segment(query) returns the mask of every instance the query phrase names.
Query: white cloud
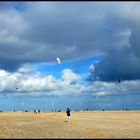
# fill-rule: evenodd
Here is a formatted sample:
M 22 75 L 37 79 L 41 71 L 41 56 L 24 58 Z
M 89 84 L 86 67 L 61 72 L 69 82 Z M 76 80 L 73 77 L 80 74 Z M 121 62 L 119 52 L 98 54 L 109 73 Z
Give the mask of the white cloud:
M 17 82 L 17 77 L 15 75 L 5 71 L 6 70 L 0 70 L 0 92 L 2 92 L 6 90 L 8 91 L 13 90 L 14 90 L 14 87 Z
M 72 71 L 73 70 L 68 69 L 64 69 L 62 72 L 62 79 L 66 81 L 71 82 L 75 81 L 80 80 L 80 76 Z
M 138 93 L 139 90 L 140 92 L 140 80 L 126 81 L 122 81 L 122 83 L 121 84 L 113 82 L 109 82 L 95 81 L 91 83 L 93 84 L 87 85 L 85 82 L 84 84 L 80 82 L 80 80 L 81 76 L 75 73 L 70 69 L 63 69 L 61 77 L 62 78 L 58 79 L 52 75 L 43 75 L 35 71 L 32 73 L 32 66 L 31 64 L 31 69 L 29 64 L 28 63 L 28 65 L 23 65 L 17 72 L 11 73 L 1 69 L 0 72 L 0 92 L 3 93 L 10 93 L 14 95 L 18 95 L 16 93 L 16 87 L 19 87 L 18 92 L 28 96 L 43 96 L 56 95 L 60 96 L 67 95 L 85 95 L 89 94 L 95 96 L 103 96 L 112 94 L 116 95 L 125 94 L 129 94 Z M 75 81 L 74 84 L 70 84 L 74 81 Z M 27 68 L 27 70 L 25 73 L 25 68 Z

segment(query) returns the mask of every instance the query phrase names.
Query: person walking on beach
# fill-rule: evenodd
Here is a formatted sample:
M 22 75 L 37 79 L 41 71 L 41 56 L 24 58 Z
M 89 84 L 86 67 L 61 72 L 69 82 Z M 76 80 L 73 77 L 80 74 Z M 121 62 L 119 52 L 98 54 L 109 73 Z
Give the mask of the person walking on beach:
M 66 111 L 68 122 L 70 121 L 70 115 L 71 117 L 70 109 L 68 107 Z
M 38 110 L 39 115 L 40 114 L 40 110 Z

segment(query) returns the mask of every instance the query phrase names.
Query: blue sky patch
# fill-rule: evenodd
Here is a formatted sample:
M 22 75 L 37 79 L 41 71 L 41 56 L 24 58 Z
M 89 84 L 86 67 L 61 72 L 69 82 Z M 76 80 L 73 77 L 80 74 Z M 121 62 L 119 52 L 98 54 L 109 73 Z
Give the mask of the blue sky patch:
M 17 2 L 19 3 L 14 4 L 14 8 L 18 11 L 24 11 L 27 7 L 27 5 L 26 4 L 22 2 Z
M 50 74 L 56 77 L 56 78 L 60 78 L 61 76 L 61 72 L 65 69 L 70 69 L 72 70 L 76 73 L 83 74 L 88 73 L 89 66 L 94 63 L 94 62 L 99 61 L 103 58 L 102 57 L 101 55 L 95 55 L 97 56 L 88 57 L 90 58 L 80 59 L 68 61 L 65 61 L 61 60 L 61 64 L 56 63 L 48 64 L 44 63 L 38 64 L 37 69 L 36 67 L 36 71 L 37 71 L 43 74 Z

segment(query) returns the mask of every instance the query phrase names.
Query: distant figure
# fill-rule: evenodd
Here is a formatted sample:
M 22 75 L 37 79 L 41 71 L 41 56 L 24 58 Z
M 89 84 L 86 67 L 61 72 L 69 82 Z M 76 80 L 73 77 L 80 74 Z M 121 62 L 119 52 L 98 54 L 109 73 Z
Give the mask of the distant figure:
M 40 114 L 40 110 L 38 110 L 39 115 Z
M 70 115 L 71 117 L 70 111 L 70 110 L 71 109 L 67 108 L 66 112 L 68 120 L 69 123 L 70 119 Z
M 34 114 L 37 114 L 37 112 L 38 111 L 34 110 Z

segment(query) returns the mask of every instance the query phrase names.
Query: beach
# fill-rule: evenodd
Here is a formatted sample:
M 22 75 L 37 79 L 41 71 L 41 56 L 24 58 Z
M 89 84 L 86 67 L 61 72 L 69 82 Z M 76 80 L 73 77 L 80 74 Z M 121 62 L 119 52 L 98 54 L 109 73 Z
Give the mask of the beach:
M 33 112 L 0 112 L 0 138 L 59 138 L 113 138 L 140 138 L 140 111 L 133 111 L 129 110 L 131 111 L 76 111 L 72 111 L 71 114 L 71 121 L 67 123 L 67 117 L 65 111 L 59 112 L 43 112 L 35 114 Z

